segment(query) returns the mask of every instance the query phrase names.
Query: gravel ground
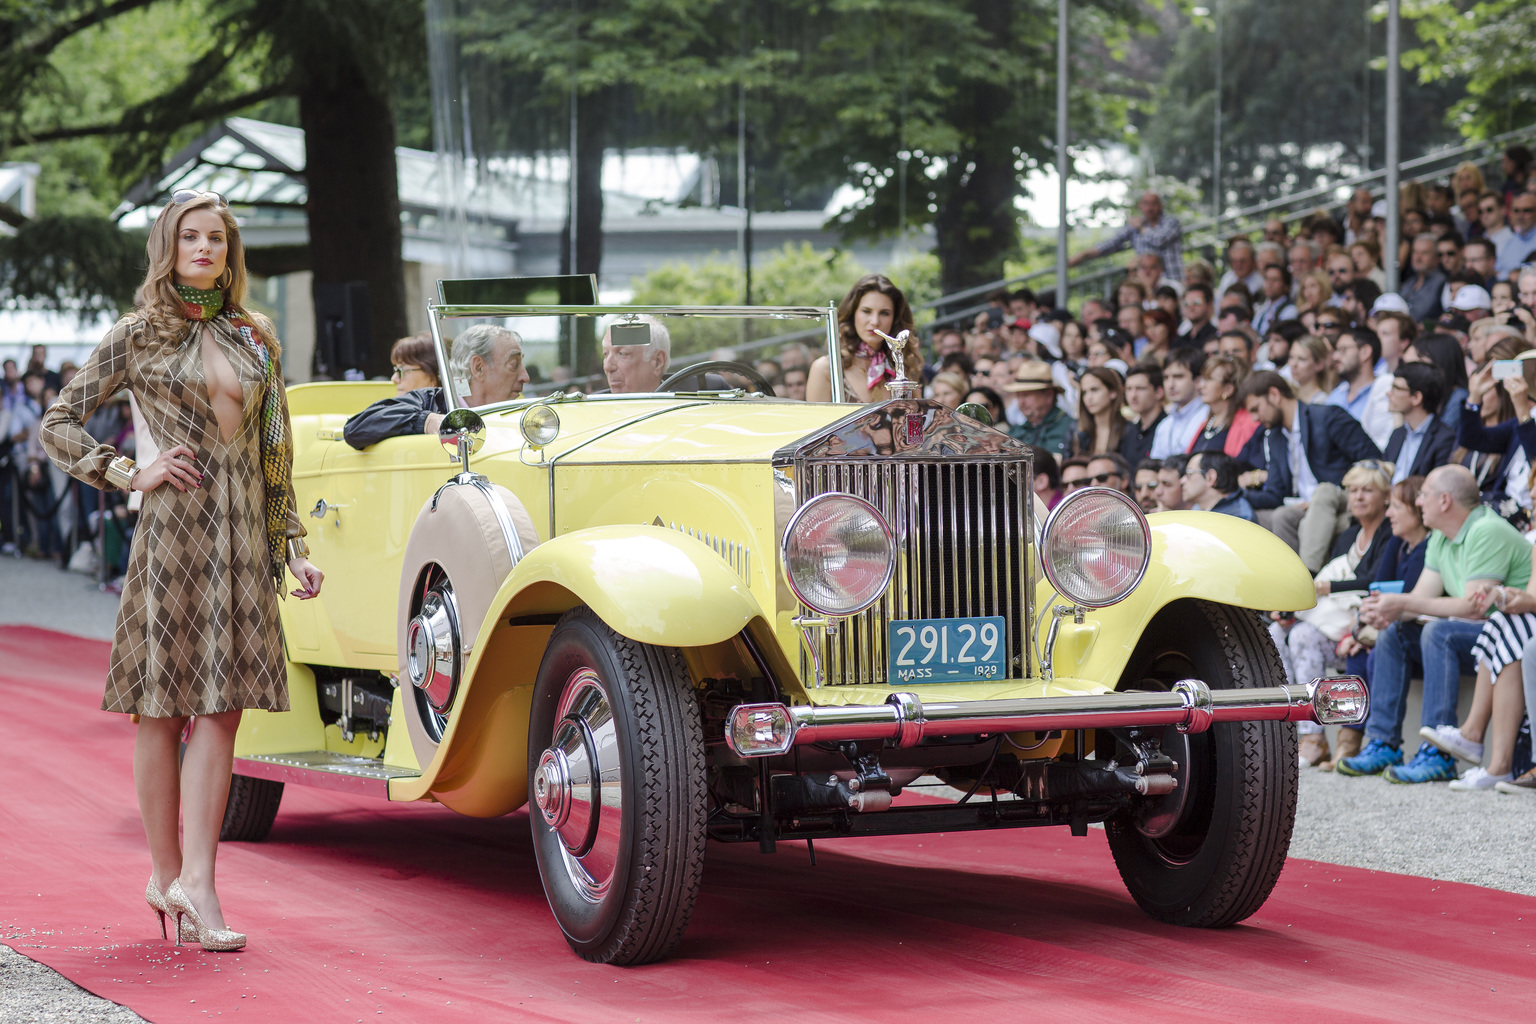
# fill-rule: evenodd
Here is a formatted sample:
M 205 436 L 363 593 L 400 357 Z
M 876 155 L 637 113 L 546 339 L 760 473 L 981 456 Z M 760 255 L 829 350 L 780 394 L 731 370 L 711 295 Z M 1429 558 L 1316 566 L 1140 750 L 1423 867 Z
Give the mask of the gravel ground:
M 1452 791 L 1444 784 L 1394 785 L 1375 777 L 1352 778 L 1314 769 L 1302 769 L 1297 820 L 1290 853 L 1294 857 L 1454 881 L 1536 896 L 1536 798 L 1485 792 L 1464 793 Z
M 1536 799 L 1492 793 L 1455 793 L 1442 784 L 1397 787 L 1375 778 L 1350 778 L 1306 768 L 1301 775 L 1299 811 L 1290 854 L 1302 858 L 1462 882 L 1536 896 Z M 117 602 L 83 575 L 61 572 L 50 564 L 0 558 L 0 623 L 38 625 L 86 636 L 111 639 Z M 123 1024 L 143 1020 L 130 1010 L 84 991 L 54 972 L 0 944 L 0 1022 L 7 1024 Z
M 113 634 L 118 603 L 117 595 L 101 591 L 94 578 L 77 573 L 61 571 L 54 563 L 0 556 L 0 624 L 38 626 L 87 637 L 110 640 Z

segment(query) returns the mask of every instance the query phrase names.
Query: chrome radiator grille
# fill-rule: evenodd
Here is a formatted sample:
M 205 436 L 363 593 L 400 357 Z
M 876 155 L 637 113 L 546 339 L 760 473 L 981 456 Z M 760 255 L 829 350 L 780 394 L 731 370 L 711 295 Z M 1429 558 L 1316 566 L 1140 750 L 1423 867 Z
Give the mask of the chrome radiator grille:
M 1027 654 L 1027 539 L 1032 535 L 1032 478 L 1029 461 L 924 461 L 871 458 L 803 463 L 796 481 L 797 504 L 828 491 L 851 493 L 870 501 L 886 518 L 897 539 L 897 568 L 888 594 L 865 612 L 841 622 L 836 634 L 821 630 L 822 664 L 827 684 L 885 684 L 888 663 L 887 624 L 894 620 L 996 615 L 1004 618 L 1011 677 L 1022 677 L 1032 670 Z M 802 647 L 802 679 L 814 680 L 814 666 Z

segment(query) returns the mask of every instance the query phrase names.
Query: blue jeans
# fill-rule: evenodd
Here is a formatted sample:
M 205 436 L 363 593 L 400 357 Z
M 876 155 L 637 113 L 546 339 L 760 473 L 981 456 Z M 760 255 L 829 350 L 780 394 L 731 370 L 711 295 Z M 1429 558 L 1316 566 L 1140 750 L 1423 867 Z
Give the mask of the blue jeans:
M 1371 706 L 1366 725 L 1366 737 L 1396 746 L 1401 742 L 1410 679 L 1415 670 L 1421 671 L 1424 681 L 1422 726 L 1455 725 L 1461 673 L 1476 671 L 1471 649 L 1482 629 L 1482 623 L 1450 620 L 1435 620 L 1423 625 L 1415 622 L 1397 622 L 1379 633 L 1370 685 Z

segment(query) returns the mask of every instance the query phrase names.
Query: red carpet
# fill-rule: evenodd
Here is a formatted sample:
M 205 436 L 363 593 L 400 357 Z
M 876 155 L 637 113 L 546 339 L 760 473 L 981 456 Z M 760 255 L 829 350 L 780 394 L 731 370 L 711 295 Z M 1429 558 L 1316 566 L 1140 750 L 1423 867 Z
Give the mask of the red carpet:
M 633 970 L 592 966 L 571 954 L 555 928 L 537 880 L 525 816 L 470 821 L 437 807 L 375 802 L 291 786 L 269 842 L 222 848 L 219 889 L 231 921 L 254 938 L 244 953 L 214 955 L 164 943 L 140 895 L 149 870 L 131 782 L 131 723 L 97 711 L 108 645 L 28 628 L 0 627 L 0 753 L 0 941 L 156 1022 L 226 1019 L 279 1022 L 573 1020 L 606 1022 L 931 1020 L 1076 1014 L 1085 1020 L 1401 1021 L 1453 1014 L 1457 1020 L 1531 1020 L 1536 971 L 1536 899 L 1468 886 L 1293 860 L 1264 911 L 1239 928 L 1211 932 L 1163 927 L 1140 914 L 1123 890 L 1099 830 L 1080 840 L 1056 830 L 823 842 L 813 870 L 801 844 L 785 844 L 774 858 L 748 848 L 712 848 L 699 909 L 678 955 L 667 963 Z

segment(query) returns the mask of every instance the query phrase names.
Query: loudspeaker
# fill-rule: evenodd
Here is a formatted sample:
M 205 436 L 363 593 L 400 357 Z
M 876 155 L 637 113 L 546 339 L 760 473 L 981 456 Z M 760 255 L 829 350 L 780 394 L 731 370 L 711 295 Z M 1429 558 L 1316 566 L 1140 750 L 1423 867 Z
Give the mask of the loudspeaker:
M 371 325 L 369 311 L 369 286 L 365 280 L 334 283 L 314 282 L 313 291 L 316 320 L 315 369 L 317 376 L 338 380 L 344 379 L 349 371 L 359 371 L 367 363 L 371 341 Z

